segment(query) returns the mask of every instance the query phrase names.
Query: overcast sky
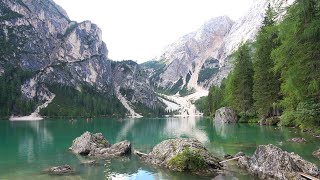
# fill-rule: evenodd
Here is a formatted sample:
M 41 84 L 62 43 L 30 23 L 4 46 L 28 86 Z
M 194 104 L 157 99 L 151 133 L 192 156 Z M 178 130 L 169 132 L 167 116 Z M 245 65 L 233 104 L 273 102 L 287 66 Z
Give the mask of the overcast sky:
M 249 8 L 254 0 L 53 0 L 66 10 L 70 18 L 79 22 L 89 20 L 95 23 L 102 29 L 103 35 L 103 39 L 107 45 L 109 52 L 109 58 L 116 60 L 130 59 L 142 62 L 149 60 L 158 55 L 160 55 L 165 46 L 172 43 L 180 37 L 188 33 L 196 30 L 206 21 L 216 16 L 227 15 L 235 20 L 242 16 Z

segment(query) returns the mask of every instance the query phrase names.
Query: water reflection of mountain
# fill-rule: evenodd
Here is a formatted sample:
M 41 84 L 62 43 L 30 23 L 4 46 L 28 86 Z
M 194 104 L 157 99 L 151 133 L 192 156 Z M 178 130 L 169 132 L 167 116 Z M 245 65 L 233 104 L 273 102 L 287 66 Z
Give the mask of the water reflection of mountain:
M 191 137 L 196 139 L 203 143 L 205 143 L 209 142 L 209 139 L 205 130 L 199 129 L 199 126 L 198 128 L 197 124 L 201 119 L 200 117 L 190 116 L 191 117 L 168 118 L 166 121 L 166 125 L 164 131 L 167 134 L 172 137 Z
M 170 118 L 148 119 L 127 119 L 124 124 L 120 130 L 117 134 L 116 140 L 119 141 L 126 139 L 130 140 L 134 145 L 136 149 L 141 150 L 147 152 L 151 151 L 153 147 L 157 144 L 162 141 L 170 138 L 185 137 L 190 137 L 198 139 L 201 142 L 206 143 L 210 141 L 204 129 L 198 128 L 197 124 L 201 119 L 198 117 L 189 117 L 187 118 Z
M 17 137 L 18 149 L 18 154 L 19 158 L 24 159 L 29 163 L 34 162 L 35 160 L 36 154 L 39 154 L 39 151 L 44 150 L 42 149 L 48 148 L 48 145 L 52 144 L 54 140 L 54 139 L 51 132 L 46 128 L 44 122 L 42 121 L 33 121 L 29 122 L 12 122 L 11 125 L 11 129 L 16 132 L 15 136 Z

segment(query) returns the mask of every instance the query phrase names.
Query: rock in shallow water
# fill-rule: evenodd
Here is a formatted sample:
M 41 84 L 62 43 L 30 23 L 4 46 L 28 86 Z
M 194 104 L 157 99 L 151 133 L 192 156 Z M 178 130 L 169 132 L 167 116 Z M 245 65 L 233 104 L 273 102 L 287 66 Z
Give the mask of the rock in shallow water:
M 290 142 L 301 143 L 308 142 L 303 138 L 294 138 L 287 140 Z
M 128 141 L 123 141 L 112 145 L 103 137 L 102 133 L 99 133 L 93 134 L 87 131 L 82 135 L 74 140 L 72 146 L 68 149 L 77 154 L 102 157 L 108 158 L 111 157 L 116 157 L 126 155 L 130 153 L 131 151 L 131 143 Z
M 238 122 L 238 118 L 236 112 L 232 109 L 227 107 L 223 107 L 219 109 L 215 112 L 215 116 L 214 121 L 218 123 L 236 123 Z
M 320 149 L 317 150 L 313 152 L 313 156 L 317 157 L 320 161 Z
M 172 139 L 163 141 L 159 144 L 154 147 L 152 151 L 148 154 L 137 152 L 136 153 L 142 160 L 148 163 L 167 168 L 171 170 L 178 171 L 187 171 L 195 173 L 200 173 L 204 175 L 214 174 L 217 169 L 221 169 L 223 167 L 219 163 L 220 159 L 217 158 L 211 155 L 203 145 L 199 141 L 195 139 L 180 138 L 178 139 Z
M 275 146 L 270 144 L 271 145 L 261 145 L 257 148 L 255 152 L 251 158 L 249 157 L 243 156 L 239 158 L 238 162 L 240 166 L 248 170 L 251 174 L 256 175 L 261 179 L 299 179 L 300 175 L 297 173 L 301 172 L 319 178 L 319 171 L 316 165 L 309 162 L 303 159 L 298 155 L 284 151 L 279 148 Z
M 43 172 L 44 173 L 52 175 L 67 175 L 75 173 L 75 172 L 71 167 L 70 165 L 61 165 L 63 166 L 59 166 L 48 168 L 49 169 L 44 169 Z

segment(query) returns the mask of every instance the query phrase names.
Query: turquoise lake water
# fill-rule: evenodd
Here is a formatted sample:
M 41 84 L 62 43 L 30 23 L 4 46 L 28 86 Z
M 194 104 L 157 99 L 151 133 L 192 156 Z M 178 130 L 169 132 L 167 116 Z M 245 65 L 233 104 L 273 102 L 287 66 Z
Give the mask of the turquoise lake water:
M 162 141 L 170 138 L 185 137 L 192 137 L 197 139 L 203 143 L 212 154 L 221 157 L 225 154 L 235 154 L 240 151 L 244 152 L 248 155 L 252 155 L 258 145 L 263 144 L 273 144 L 281 148 L 290 152 L 294 152 L 306 159 L 320 166 L 320 161 L 312 156 L 312 152 L 320 147 L 320 140 L 308 134 L 300 133 L 298 129 L 260 126 L 247 124 L 223 125 L 215 125 L 212 120 L 204 118 L 169 118 L 151 119 L 143 118 L 141 119 L 93 119 L 91 122 L 84 119 L 79 119 L 73 123 L 66 120 L 53 119 L 40 121 L 28 122 L 11 122 L 6 120 L 0 121 L 0 179 L 3 180 L 21 179 L 26 180 L 41 179 L 75 179 L 79 180 L 84 179 L 127 179 L 166 180 L 172 179 L 177 180 L 206 179 L 256 179 L 244 171 L 233 166 L 225 175 L 220 175 L 216 177 L 204 177 L 183 173 L 173 172 L 141 162 L 133 155 L 127 157 L 108 160 L 101 160 L 99 166 L 85 166 L 80 164 L 88 159 L 69 152 L 68 149 L 71 146 L 72 140 L 81 135 L 83 132 L 88 131 L 95 133 L 102 132 L 109 142 L 114 143 L 127 139 L 132 143 L 134 149 L 147 153 L 151 151 L 154 146 Z M 62 165 L 69 164 L 76 170 L 76 174 L 71 176 L 53 176 L 42 174 L 40 170 L 53 166 Z M 295 137 L 304 137 L 309 142 L 300 144 L 287 142 L 287 139 Z

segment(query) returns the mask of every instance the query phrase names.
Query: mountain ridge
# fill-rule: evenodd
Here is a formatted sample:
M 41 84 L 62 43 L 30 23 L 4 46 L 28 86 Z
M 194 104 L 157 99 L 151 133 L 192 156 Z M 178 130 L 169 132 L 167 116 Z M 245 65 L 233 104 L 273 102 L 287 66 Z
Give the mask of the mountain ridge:
M 17 1 L 11 0 L 5 0 L 0 2 L 0 23 L 2 28 L 0 30 L 0 43 L 3 48 L 0 52 L 0 77 L 8 80 L 15 77 L 13 73 L 15 69 L 21 69 L 22 71 L 29 72 L 28 76 L 21 79 L 20 82 L 15 84 L 13 88 L 17 95 L 13 96 L 15 102 L 32 102 L 37 105 L 33 107 L 33 111 L 39 107 L 45 108 L 55 102 L 56 97 L 50 90 L 49 85 L 58 84 L 61 86 L 66 86 L 71 87 L 81 94 L 82 87 L 87 86 L 93 89 L 100 94 L 105 94 L 101 97 L 116 97 L 117 101 L 112 103 L 134 108 L 135 104 L 139 104 L 151 111 L 158 108 L 162 108 L 163 104 L 159 101 L 148 80 L 142 69 L 137 68 L 138 64 L 129 61 L 121 62 L 113 62 L 108 57 L 108 50 L 106 45 L 102 40 L 102 33 L 100 28 L 95 24 L 90 21 L 77 22 L 71 21 L 65 11 L 51 0 L 37 0 L 31 1 L 21 0 Z M 4 99 L 2 105 L 12 111 L 4 114 L 23 115 L 33 112 L 29 110 L 23 112 L 14 110 L 21 108 L 9 99 Z M 132 98 L 129 101 L 126 97 L 120 96 L 117 90 L 121 88 L 127 91 L 131 91 Z M 126 66 L 130 70 L 124 71 L 120 68 L 118 72 L 113 71 L 121 66 Z M 133 112 L 127 108 L 128 114 L 134 116 L 138 114 Z M 7 66 L 11 66 L 14 70 L 11 72 L 7 71 Z M 132 77 L 132 79 L 123 78 L 123 76 L 128 77 Z M 140 94 L 144 91 L 144 97 Z M 122 83 L 117 83 L 120 79 Z M 113 109 L 115 114 L 117 110 Z

